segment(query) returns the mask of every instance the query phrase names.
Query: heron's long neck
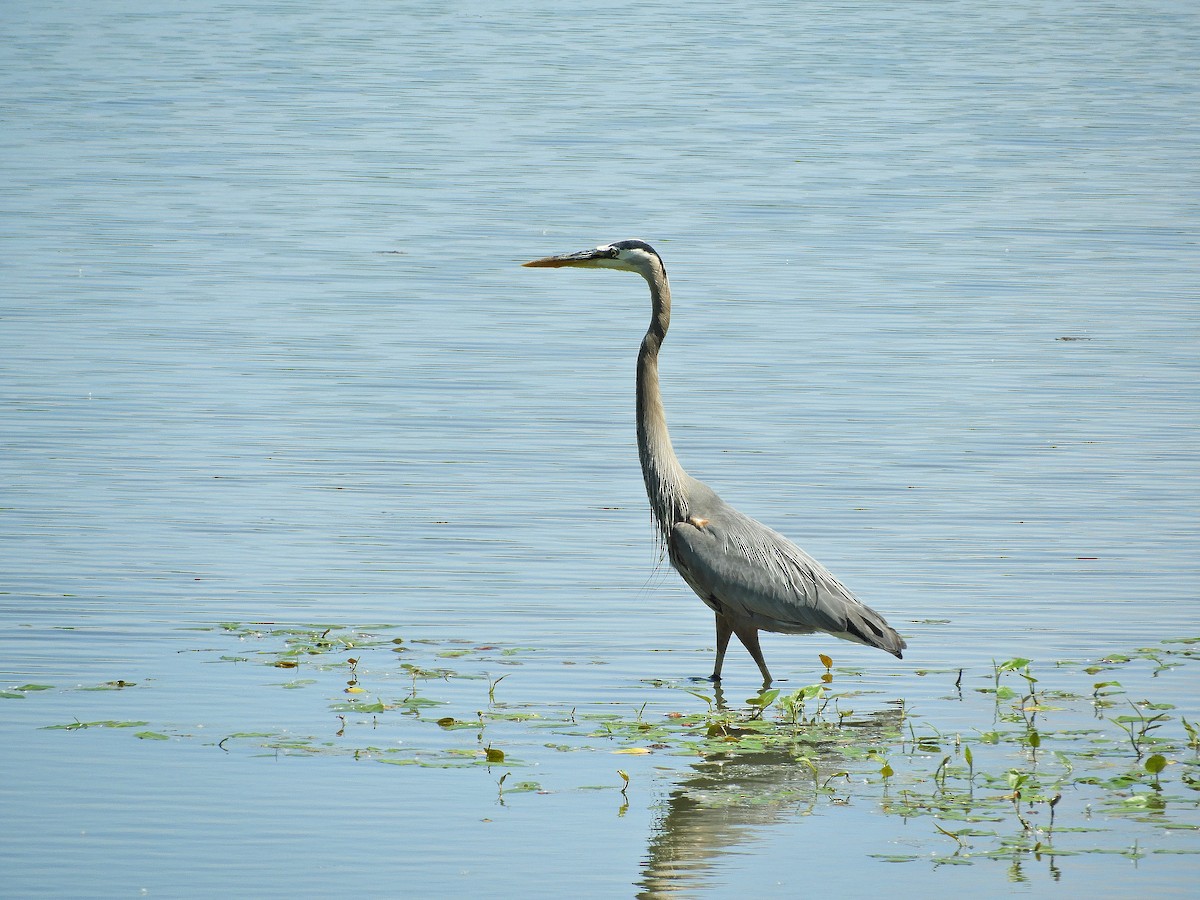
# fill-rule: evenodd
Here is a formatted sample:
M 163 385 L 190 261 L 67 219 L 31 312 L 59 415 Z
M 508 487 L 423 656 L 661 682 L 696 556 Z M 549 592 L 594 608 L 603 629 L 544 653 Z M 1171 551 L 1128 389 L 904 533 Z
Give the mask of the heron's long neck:
M 685 474 L 674 452 L 668 431 L 659 385 L 658 354 L 669 326 L 670 314 L 670 288 L 665 273 L 660 269 L 646 277 L 651 292 L 652 314 L 650 325 L 640 347 L 637 368 L 637 435 L 639 452 L 647 493 L 655 520 L 665 541 L 675 523 L 687 518 L 687 506 L 684 490 Z

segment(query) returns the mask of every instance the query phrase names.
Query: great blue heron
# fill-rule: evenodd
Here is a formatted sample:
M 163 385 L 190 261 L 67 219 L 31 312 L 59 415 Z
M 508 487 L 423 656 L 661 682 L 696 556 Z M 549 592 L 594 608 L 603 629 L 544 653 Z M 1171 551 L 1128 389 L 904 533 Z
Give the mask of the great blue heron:
M 786 538 L 723 502 L 711 488 L 687 474 L 679 463 L 670 439 L 659 387 L 658 354 L 669 326 L 671 297 L 668 279 L 660 255 L 648 244 L 638 240 L 626 240 L 579 252 L 543 258 L 523 264 L 529 267 L 571 267 L 615 269 L 637 273 L 648 282 L 652 304 L 652 319 L 639 351 L 637 367 L 637 437 L 641 465 L 652 514 L 672 564 L 701 600 L 715 612 L 717 649 L 712 680 L 719 681 L 730 636 L 735 633 L 756 662 L 767 686 L 772 680 L 759 643 L 759 630 L 803 635 L 821 630 L 846 640 L 885 650 L 900 658 L 906 643 L 884 618 L 853 596 L 827 569 Z

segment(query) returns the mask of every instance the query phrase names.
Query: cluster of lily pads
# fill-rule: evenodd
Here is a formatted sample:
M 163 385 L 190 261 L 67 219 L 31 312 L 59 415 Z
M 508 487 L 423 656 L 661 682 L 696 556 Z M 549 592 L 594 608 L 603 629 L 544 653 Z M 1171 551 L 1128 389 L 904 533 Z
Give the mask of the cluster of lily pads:
M 732 705 L 709 684 L 645 681 L 642 705 L 621 710 L 610 703 L 520 702 L 508 678 L 533 650 L 407 639 L 397 627 L 280 626 L 228 623 L 213 629 L 226 643 L 208 651 L 211 661 L 259 665 L 278 670 L 284 680 L 265 682 L 287 690 L 312 688 L 326 693 L 316 720 L 328 723 L 325 733 L 248 730 L 228 733 L 212 743 L 222 751 L 350 756 L 394 765 L 491 768 L 501 793 L 537 792 L 541 784 L 511 777 L 530 758 L 552 751 L 603 751 L 656 760 L 645 776 L 675 778 L 674 799 L 687 795 L 691 781 L 698 785 L 689 803 L 775 803 L 803 815 L 839 805 L 869 802 L 881 813 L 925 822 L 942 845 L 931 854 L 879 852 L 878 857 L 898 862 L 931 857 L 940 864 L 969 862 L 977 858 L 1054 858 L 1077 853 L 1200 853 L 1200 724 L 1168 705 L 1128 695 L 1120 680 L 1123 671 L 1150 676 L 1198 662 L 1200 638 L 1183 638 L 1085 663 L 1059 662 L 1052 669 L 1076 690 L 1048 687 L 1029 658 L 996 662 L 989 673 L 969 673 L 966 700 L 961 670 L 944 700 L 956 725 L 939 727 L 933 716 L 865 689 L 860 674 L 820 657 L 825 670 L 819 682 L 792 690 L 770 689 Z M 67 730 L 95 727 L 130 727 L 140 739 L 167 740 L 191 735 L 139 721 L 74 721 L 48 727 Z M 756 771 L 756 788 L 738 793 L 717 770 Z M 624 804 L 631 777 L 627 766 L 612 769 Z M 47 686 L 23 684 L 3 696 L 22 696 Z M 987 720 L 961 726 L 964 708 Z M 1134 844 L 1110 842 L 1116 833 L 1137 835 Z M 115 681 L 97 688 L 122 689 L 135 685 Z

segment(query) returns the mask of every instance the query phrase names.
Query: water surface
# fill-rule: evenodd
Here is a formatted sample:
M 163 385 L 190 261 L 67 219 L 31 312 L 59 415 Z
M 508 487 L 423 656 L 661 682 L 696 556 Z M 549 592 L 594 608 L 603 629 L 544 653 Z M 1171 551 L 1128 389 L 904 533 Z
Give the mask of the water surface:
M 578 859 L 604 859 L 587 873 L 595 893 L 622 896 L 646 887 L 673 795 L 689 783 L 679 761 L 539 751 L 527 733 L 512 735 L 545 790 L 497 801 L 496 774 L 216 750 L 231 732 L 334 730 L 324 687 L 281 692 L 279 671 L 213 661 L 233 652 L 218 622 L 390 624 L 414 639 L 522 649 L 502 688 L 522 703 L 667 711 L 689 700 L 650 681 L 683 686 L 710 666 L 710 616 L 655 556 L 632 433 L 633 355 L 647 316 L 644 285 L 624 275 L 520 270 L 525 259 L 635 236 L 655 243 L 671 272 L 677 310 L 663 358 L 663 391 L 681 461 L 739 507 L 795 538 L 907 635 L 906 660 L 817 639 L 765 637 L 771 668 L 792 687 L 814 681 L 826 651 L 886 701 L 933 705 L 954 679 L 917 674 L 962 668 L 984 680 L 994 659 L 1083 660 L 1197 633 L 1197 125 L 1198 16 L 1189 3 L 948 5 L 609 4 L 571 14 L 549 3 L 191 6 L 154 12 L 110 1 L 4 9 L 0 367 L 1 686 L 51 685 L 4 704 L 3 860 L 13 895 L 350 892 L 509 893 L 517 882 L 555 896 L 579 884 Z M 741 851 L 686 864 L 696 894 L 794 894 L 798 852 L 810 880 L 842 894 L 882 877 L 900 894 L 1005 889 L 1005 866 L 895 866 L 868 855 L 906 841 L 903 823 L 854 806 L 743 822 Z M 1114 857 L 1029 876 L 1037 890 L 1182 893 L 1188 856 Z M 41 731 L 73 720 L 145 719 L 174 739 L 141 742 L 118 730 Z M 1144 691 L 1199 719 L 1186 679 L 1166 673 Z M 758 688 L 740 649 L 727 664 L 734 702 Z M 638 784 L 623 815 L 609 785 L 624 765 Z M 453 696 L 468 712 L 482 682 L 464 682 Z M 944 721 L 970 729 L 980 710 L 969 705 Z M 118 679 L 137 688 L 79 692 Z

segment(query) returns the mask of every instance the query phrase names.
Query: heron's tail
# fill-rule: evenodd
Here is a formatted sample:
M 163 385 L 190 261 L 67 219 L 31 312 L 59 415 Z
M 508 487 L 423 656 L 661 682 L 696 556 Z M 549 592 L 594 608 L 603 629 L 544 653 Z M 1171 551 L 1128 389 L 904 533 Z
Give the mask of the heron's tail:
M 905 640 L 890 626 L 882 616 L 870 608 L 860 603 L 847 611 L 846 630 L 842 636 L 849 640 L 886 651 L 902 659 L 902 650 L 907 647 Z

